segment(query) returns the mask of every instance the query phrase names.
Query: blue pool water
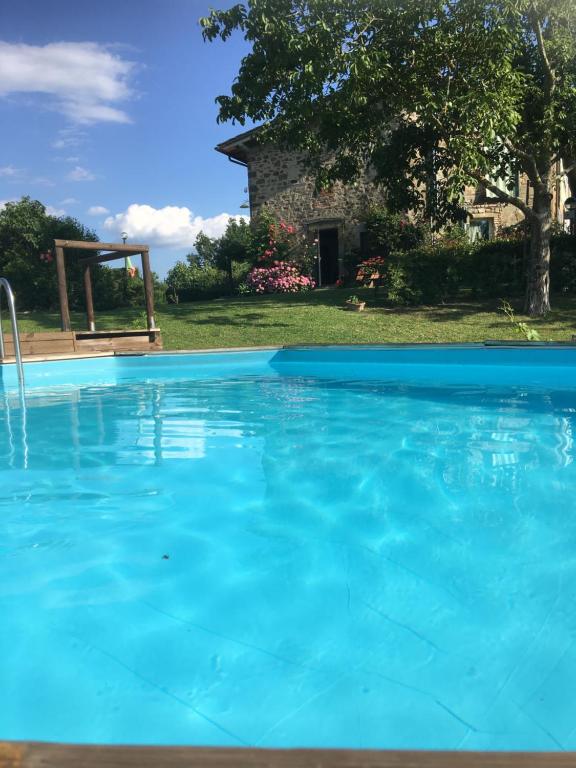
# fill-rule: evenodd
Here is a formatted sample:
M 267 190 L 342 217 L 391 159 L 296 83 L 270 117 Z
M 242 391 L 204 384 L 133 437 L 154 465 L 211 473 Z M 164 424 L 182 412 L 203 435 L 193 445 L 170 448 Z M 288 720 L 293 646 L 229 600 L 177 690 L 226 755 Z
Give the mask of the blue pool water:
M 27 408 L 18 401 L 13 369 L 3 368 L 0 399 L 0 738 L 75 742 L 392 748 L 549 750 L 576 749 L 576 350 L 439 349 L 310 349 L 229 354 L 122 358 L 27 365 Z

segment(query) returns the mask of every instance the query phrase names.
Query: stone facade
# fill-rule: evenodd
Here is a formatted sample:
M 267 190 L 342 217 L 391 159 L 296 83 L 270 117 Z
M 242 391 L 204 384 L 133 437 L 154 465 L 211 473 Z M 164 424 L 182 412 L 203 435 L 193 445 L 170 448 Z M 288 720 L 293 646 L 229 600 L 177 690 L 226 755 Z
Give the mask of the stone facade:
M 486 222 L 486 228 L 491 238 L 502 229 L 519 223 L 524 217 L 521 211 L 514 206 L 503 203 L 488 193 L 482 186 L 466 188 L 464 197 L 465 205 L 470 217 L 469 225 L 472 226 L 476 223 L 482 221 Z M 526 196 L 529 185 L 526 177 L 520 177 L 517 192 L 521 200 L 526 200 Z
M 247 167 L 250 213 L 253 218 L 266 207 L 276 217 L 293 225 L 310 240 L 318 239 L 321 257 L 328 261 L 330 257 L 329 250 L 337 250 L 336 277 L 345 273 L 345 258 L 352 250 L 361 248 L 366 211 L 372 206 L 385 202 L 385 192 L 366 177 L 350 185 L 335 183 L 330 190 L 315 191 L 314 179 L 307 170 L 302 156 L 268 144 L 257 144 L 250 140 L 253 132 L 248 132 L 217 146 L 217 150 Z M 331 274 L 327 265 L 324 274 Z
M 481 186 L 475 187 L 470 187 L 465 190 L 465 200 L 466 208 L 470 217 L 469 224 L 472 225 L 479 220 L 483 220 L 487 222 L 489 232 L 491 237 L 498 234 L 501 229 L 517 224 L 523 220 L 524 216 L 520 210 L 514 206 L 502 203 L 493 197 L 488 196 L 485 189 Z M 552 206 L 553 218 L 560 226 L 564 226 L 564 202 L 570 193 L 565 181 L 559 181 L 553 193 Z M 531 205 L 533 197 L 531 188 L 526 176 L 520 175 L 518 181 L 517 188 L 515 192 L 520 199 Z
M 318 238 L 328 260 L 328 232 L 332 233 L 330 242 L 333 249 L 337 247 L 338 258 L 337 271 L 340 276 L 345 270 L 345 256 L 354 249 L 361 249 L 363 244 L 364 218 L 371 205 L 385 203 L 385 191 L 367 176 L 350 185 L 337 183 L 329 191 L 315 192 L 313 178 L 308 173 L 302 156 L 268 144 L 259 144 L 254 141 L 254 129 L 220 144 L 216 149 L 247 168 L 250 212 L 254 218 L 265 206 L 277 217 L 293 225 L 308 237 Z M 469 224 L 471 236 L 494 237 L 502 228 L 516 224 L 523 219 L 523 214 L 514 206 L 502 203 L 480 186 L 467 188 L 465 192 L 465 203 L 470 216 Z M 524 201 L 531 195 L 526 177 L 520 177 L 518 187 L 518 196 Z M 560 194 L 555 194 L 555 212 L 556 220 L 562 221 L 562 202 Z
M 309 235 L 326 228 L 337 228 L 339 232 L 339 246 L 341 255 L 360 245 L 360 233 L 366 212 L 370 206 L 384 202 L 384 192 L 366 177 L 350 185 L 335 183 L 329 190 L 315 191 L 314 179 L 307 171 L 303 158 L 274 147 L 256 146 L 247 152 L 248 182 L 251 215 L 255 216 L 264 207 L 269 208 L 276 216 L 297 227 Z

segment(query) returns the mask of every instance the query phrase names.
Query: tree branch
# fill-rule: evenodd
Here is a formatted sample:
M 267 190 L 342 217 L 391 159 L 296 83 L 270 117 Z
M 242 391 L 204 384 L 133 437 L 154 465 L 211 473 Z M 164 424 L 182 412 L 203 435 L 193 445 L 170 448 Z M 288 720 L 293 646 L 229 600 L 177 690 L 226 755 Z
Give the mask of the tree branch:
M 479 172 L 469 172 L 469 175 L 497 196 L 502 201 L 516 207 L 524 213 L 525 217 L 530 219 L 534 217 L 534 213 L 530 207 L 519 198 L 502 190 Z
M 547 54 L 542 28 L 534 3 L 532 5 L 532 21 L 533 27 L 537 40 L 538 48 L 543 61 L 546 83 L 546 94 L 549 102 L 553 94 L 555 86 L 555 74 Z
M 576 162 L 573 162 L 572 164 L 568 166 L 563 168 L 559 173 L 555 174 L 555 179 L 559 179 L 566 175 L 568 175 L 572 173 L 576 170 Z
M 526 163 L 529 168 L 526 170 L 528 177 L 532 174 L 533 178 L 530 179 L 534 186 L 537 183 L 541 183 L 541 177 L 537 167 L 536 158 L 530 153 L 523 150 L 508 139 L 505 138 L 502 140 L 504 145 L 510 152 L 515 154 Z

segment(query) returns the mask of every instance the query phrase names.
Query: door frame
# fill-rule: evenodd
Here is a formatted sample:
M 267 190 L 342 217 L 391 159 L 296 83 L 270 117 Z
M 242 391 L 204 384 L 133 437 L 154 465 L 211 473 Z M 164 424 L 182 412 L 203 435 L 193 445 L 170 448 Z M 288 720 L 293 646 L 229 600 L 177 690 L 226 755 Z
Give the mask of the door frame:
M 337 230 L 338 242 L 337 265 L 337 279 L 341 277 L 342 271 L 343 224 L 343 219 L 339 217 L 337 218 L 325 218 L 306 221 L 306 226 L 309 236 L 313 237 L 316 250 L 315 260 L 318 266 L 318 274 L 319 278 L 318 287 L 322 287 L 324 284 L 321 280 L 320 247 L 320 232 L 323 230 L 329 230 L 333 229 Z

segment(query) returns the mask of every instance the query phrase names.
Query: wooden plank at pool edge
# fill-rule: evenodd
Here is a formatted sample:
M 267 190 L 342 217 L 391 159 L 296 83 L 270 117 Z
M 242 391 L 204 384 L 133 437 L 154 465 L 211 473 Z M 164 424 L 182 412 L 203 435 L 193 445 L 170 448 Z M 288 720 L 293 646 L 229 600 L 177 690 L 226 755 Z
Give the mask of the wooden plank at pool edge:
M 26 742 L 0 742 L 0 768 L 184 768 L 297 768 L 549 768 L 576 768 L 576 752 L 557 753 L 402 751 L 340 750 L 275 750 L 244 748 L 146 747 L 90 746 Z

